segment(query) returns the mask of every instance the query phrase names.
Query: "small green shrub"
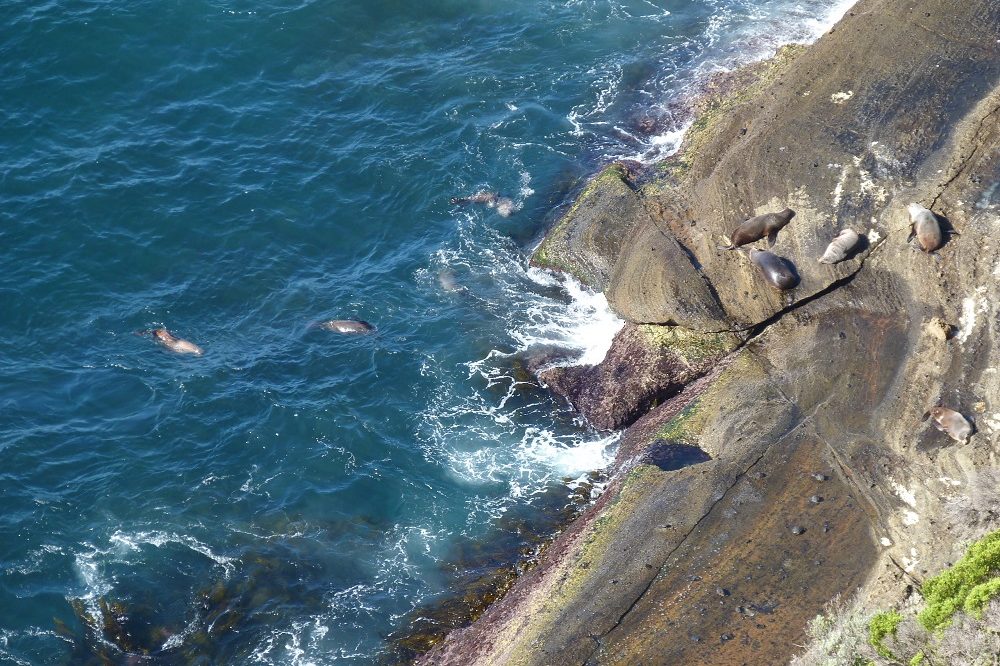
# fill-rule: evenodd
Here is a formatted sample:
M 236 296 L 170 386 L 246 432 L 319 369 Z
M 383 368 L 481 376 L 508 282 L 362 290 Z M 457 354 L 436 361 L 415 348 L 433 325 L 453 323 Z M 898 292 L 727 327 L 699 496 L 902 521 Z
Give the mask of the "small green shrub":
M 919 652 L 910 659 L 908 666 L 920 666 L 924 663 L 925 659 L 925 655 L 923 651 Z
M 1000 584 L 995 576 L 1000 569 L 1000 530 L 987 535 L 970 546 L 962 559 L 949 569 L 926 581 L 921 591 L 928 605 L 918 616 L 920 623 L 929 631 L 940 629 L 949 624 L 955 612 L 963 608 L 979 612 L 991 598 L 1000 592 Z M 969 599 L 974 591 L 976 595 Z
M 888 659 L 896 659 L 891 651 L 882 644 L 883 639 L 890 635 L 894 636 L 898 627 L 903 619 L 902 615 L 896 611 L 889 611 L 876 614 L 869 622 L 869 642 L 878 654 Z

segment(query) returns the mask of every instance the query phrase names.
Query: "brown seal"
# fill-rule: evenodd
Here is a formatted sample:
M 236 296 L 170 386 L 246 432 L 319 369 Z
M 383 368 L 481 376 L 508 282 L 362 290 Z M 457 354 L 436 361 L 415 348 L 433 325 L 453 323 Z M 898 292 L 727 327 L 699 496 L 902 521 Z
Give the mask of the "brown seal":
M 951 409 L 937 406 L 932 408 L 924 414 L 924 421 L 929 416 L 933 419 L 935 427 L 942 432 L 946 433 L 951 438 L 961 443 L 967 443 L 973 429 L 972 426 L 967 419 L 959 413 Z
M 799 282 L 799 277 L 789 262 L 785 259 L 768 251 L 763 251 L 752 248 L 749 254 L 750 260 L 758 269 L 769 284 L 779 290 L 785 291 L 794 288 Z
M 922 250 L 929 253 L 939 249 L 943 244 L 943 235 L 939 221 L 932 211 L 916 203 L 910 203 L 907 208 L 910 216 L 911 228 L 907 241 L 911 240 L 915 235 Z
M 838 235 L 828 246 L 823 255 L 818 261 L 825 264 L 834 264 L 844 260 L 848 254 L 857 244 L 860 239 L 859 235 L 851 229 L 844 229 Z
M 328 320 L 318 324 L 319 327 L 329 331 L 345 334 L 365 334 L 374 331 L 375 327 L 367 322 L 359 320 Z
M 719 245 L 719 249 L 732 250 L 747 244 L 755 242 L 765 237 L 768 239 L 769 247 L 774 247 L 778 231 L 787 225 L 796 214 L 793 210 L 787 208 L 777 213 L 769 213 L 753 217 L 745 221 L 736 228 L 730 237 L 730 244 L 727 248 Z
M 176 353 L 189 354 L 200 356 L 203 354 L 203 350 L 195 344 L 183 339 L 177 338 L 166 329 L 161 327 L 153 330 L 151 334 L 154 339 L 168 349 Z

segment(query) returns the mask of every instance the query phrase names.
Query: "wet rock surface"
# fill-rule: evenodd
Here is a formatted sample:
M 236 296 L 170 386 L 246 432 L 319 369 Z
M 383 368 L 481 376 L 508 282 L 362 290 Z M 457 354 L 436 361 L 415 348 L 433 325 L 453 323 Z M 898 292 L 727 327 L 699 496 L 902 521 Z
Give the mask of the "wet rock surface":
M 679 154 L 661 168 L 662 177 L 628 193 L 628 220 L 602 206 L 600 237 L 620 240 L 604 247 L 572 226 L 588 218 L 587 201 L 601 201 L 602 180 L 543 244 L 535 263 L 564 270 L 559 242 L 574 248 L 571 261 L 593 267 L 575 273 L 606 292 L 613 307 L 630 322 L 601 367 L 559 371 L 547 382 L 594 422 L 631 424 L 623 434 L 605 493 L 549 545 L 540 561 L 472 626 L 453 631 L 421 664 L 784 664 L 803 641 L 806 622 L 837 594 L 895 598 L 958 555 L 964 492 L 995 472 L 1000 435 L 1000 353 L 994 348 L 1000 329 L 995 298 L 999 271 L 1000 184 L 1000 4 L 987 0 L 969 2 L 861 0 L 836 28 L 808 49 L 792 49 L 707 104 Z M 742 253 L 717 251 L 721 239 L 746 217 L 789 206 L 798 215 L 779 235 L 775 252 L 792 261 L 802 282 L 788 293 L 770 288 Z M 683 376 L 670 348 L 635 350 L 639 324 L 674 333 L 742 332 L 697 370 Z M 931 256 L 906 243 L 911 202 L 923 205 L 961 232 Z M 927 409 L 943 403 L 975 418 L 975 433 L 965 442 L 955 441 L 921 420 Z M 854 228 L 868 244 L 839 264 L 818 263 L 829 242 L 843 228 Z M 697 450 L 683 467 L 670 464 Z
M 595 366 L 563 366 L 541 370 L 537 376 L 555 394 L 564 397 L 596 428 L 607 430 L 619 429 L 632 423 L 653 406 L 677 393 L 686 385 L 703 374 L 715 363 L 738 344 L 738 338 L 729 334 L 696 334 L 670 327 L 627 324 L 617 335 L 609 352 L 603 362 Z

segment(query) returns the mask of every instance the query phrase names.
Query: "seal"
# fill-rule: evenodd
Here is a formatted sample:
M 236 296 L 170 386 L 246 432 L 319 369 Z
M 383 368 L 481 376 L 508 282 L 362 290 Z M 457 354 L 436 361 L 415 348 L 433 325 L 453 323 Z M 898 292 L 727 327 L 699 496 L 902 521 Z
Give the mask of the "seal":
M 789 262 L 785 259 L 768 251 L 762 251 L 754 248 L 750 250 L 749 255 L 751 261 L 758 269 L 770 285 L 779 290 L 784 291 L 794 288 L 799 282 L 799 277 Z
M 907 241 L 909 242 L 915 235 L 921 248 L 924 252 L 931 253 L 943 246 L 943 234 L 939 223 L 935 215 L 928 209 L 916 203 L 912 203 L 907 206 L 910 218 L 911 228 Z
M 375 327 L 367 322 L 360 320 L 327 320 L 316 325 L 328 331 L 344 334 L 365 334 L 374 331 Z
M 159 343 L 168 349 L 176 353 L 200 356 L 203 354 L 203 350 L 195 344 L 189 341 L 176 337 L 165 328 L 161 327 L 151 331 L 152 337 Z
M 942 432 L 946 433 L 951 438 L 961 443 L 967 443 L 971 435 L 973 430 L 972 426 L 967 419 L 959 413 L 951 409 L 938 406 L 930 409 L 924 415 L 923 420 L 926 420 L 929 416 L 933 419 L 935 427 Z
M 472 203 L 481 203 L 486 205 L 491 208 L 495 208 L 500 215 L 504 217 L 508 217 L 519 210 L 519 206 L 511 199 L 507 197 L 501 197 L 497 193 L 486 190 L 482 190 L 468 197 L 452 197 L 449 202 L 453 205 Z
M 793 210 L 787 208 L 777 213 L 769 213 L 753 217 L 745 221 L 736 228 L 730 237 L 730 243 L 729 247 L 719 246 L 721 250 L 733 250 L 744 245 L 755 242 L 767 236 L 769 247 L 774 247 L 778 231 L 787 225 L 796 214 Z
M 821 258 L 817 259 L 819 263 L 830 264 L 835 264 L 845 259 L 850 252 L 857 244 L 860 239 L 859 235 L 851 229 L 844 229 L 838 235 L 828 246 Z

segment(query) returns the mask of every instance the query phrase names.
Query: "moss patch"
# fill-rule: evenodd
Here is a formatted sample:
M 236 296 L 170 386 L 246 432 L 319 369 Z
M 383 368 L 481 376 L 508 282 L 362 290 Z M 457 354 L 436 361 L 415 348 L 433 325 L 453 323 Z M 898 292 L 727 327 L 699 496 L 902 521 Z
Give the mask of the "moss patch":
M 989 534 L 971 545 L 963 558 L 949 569 L 926 581 L 921 591 L 928 605 L 918 616 L 920 623 L 929 631 L 937 630 L 949 624 L 955 612 L 961 609 L 974 616 L 978 615 L 982 609 L 1000 590 L 1000 530 Z
M 640 330 L 650 345 L 669 350 L 681 357 L 689 365 L 693 365 L 700 361 L 720 356 L 734 349 L 738 343 L 736 336 L 730 333 L 701 333 L 678 326 L 646 325 L 639 325 Z

